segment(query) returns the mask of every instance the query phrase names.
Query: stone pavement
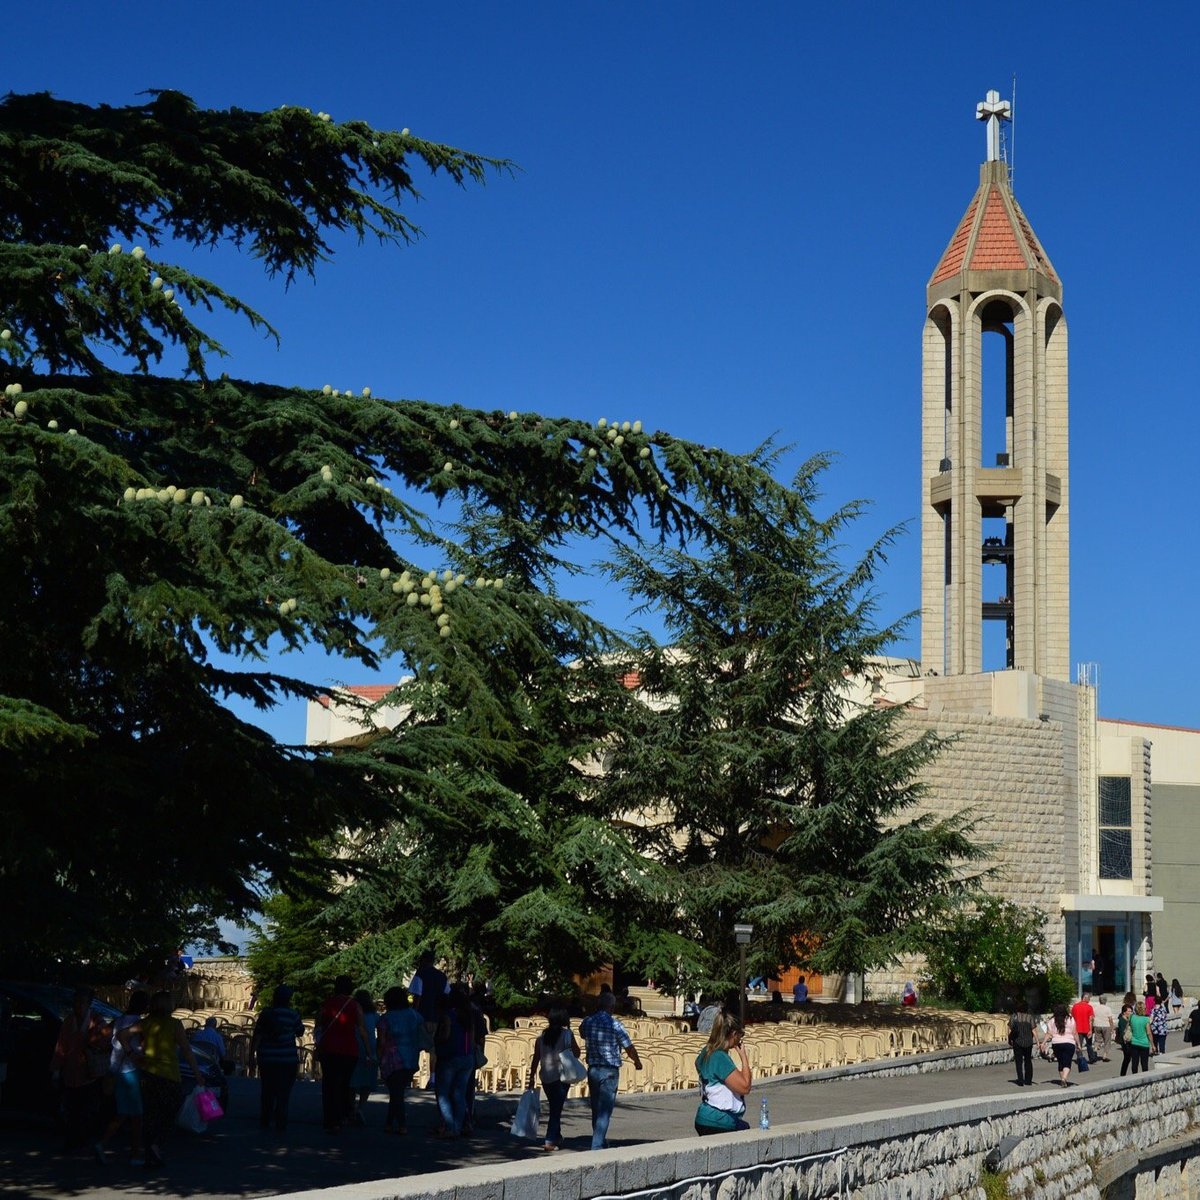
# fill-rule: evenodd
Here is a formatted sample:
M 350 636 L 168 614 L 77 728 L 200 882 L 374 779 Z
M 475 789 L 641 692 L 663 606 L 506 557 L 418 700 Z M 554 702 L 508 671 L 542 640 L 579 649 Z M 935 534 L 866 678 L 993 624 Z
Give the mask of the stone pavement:
M 436 1119 L 431 1094 L 419 1091 L 409 1105 L 409 1134 L 403 1138 L 383 1134 L 386 1099 L 381 1088 L 368 1105 L 367 1128 L 350 1129 L 333 1138 L 321 1131 L 319 1085 L 300 1082 L 293 1095 L 291 1126 L 283 1137 L 261 1132 L 257 1123 L 258 1084 L 254 1080 L 232 1079 L 230 1113 L 199 1137 L 178 1132 L 168 1147 L 168 1166 L 158 1173 L 129 1167 L 117 1136 L 108 1166 L 101 1167 L 89 1157 L 66 1158 L 49 1128 L 0 1123 L 0 1200 L 115 1199 L 128 1196 L 242 1198 L 281 1194 L 462 1167 L 545 1158 L 538 1148 L 510 1137 L 506 1124 L 516 1105 L 516 1096 L 480 1096 L 477 1135 L 468 1141 L 443 1141 L 427 1136 Z M 772 1126 L 894 1110 L 921 1104 L 953 1104 L 979 1097 L 1029 1095 L 1017 1087 L 1011 1061 L 1002 1064 L 901 1076 L 859 1075 L 828 1079 L 828 1073 L 759 1081 L 750 1098 L 747 1117 L 756 1123 L 762 1096 L 768 1098 Z M 696 1093 L 629 1094 L 620 1098 L 610 1133 L 610 1145 L 620 1147 L 692 1136 Z M 591 1144 L 587 1101 L 571 1101 L 565 1112 L 563 1158 Z M 1072 1094 L 1085 1093 L 1089 1082 L 1107 1081 L 1118 1075 L 1118 1063 L 1097 1063 L 1087 1075 L 1072 1074 Z M 1034 1092 L 1060 1096 L 1053 1065 L 1036 1060 Z

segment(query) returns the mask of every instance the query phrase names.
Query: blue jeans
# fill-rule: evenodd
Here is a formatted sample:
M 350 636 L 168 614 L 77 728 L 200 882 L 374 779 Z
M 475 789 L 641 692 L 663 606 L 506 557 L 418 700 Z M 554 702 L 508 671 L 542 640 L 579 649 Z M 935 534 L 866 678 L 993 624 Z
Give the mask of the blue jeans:
M 569 1089 L 569 1085 L 560 1081 L 548 1081 L 543 1078 L 542 1087 L 549 1104 L 549 1113 L 546 1134 L 544 1140 L 546 1144 L 560 1145 L 561 1141 L 561 1117 Z
M 588 1085 L 593 1131 L 591 1150 L 607 1148 L 607 1133 L 615 1105 L 619 1076 L 619 1068 L 615 1067 L 588 1067 Z
M 439 1110 L 447 1132 L 455 1136 L 461 1134 L 466 1113 L 466 1102 L 468 1086 L 475 1069 L 473 1055 L 444 1059 L 439 1057 L 437 1063 L 437 1098 Z

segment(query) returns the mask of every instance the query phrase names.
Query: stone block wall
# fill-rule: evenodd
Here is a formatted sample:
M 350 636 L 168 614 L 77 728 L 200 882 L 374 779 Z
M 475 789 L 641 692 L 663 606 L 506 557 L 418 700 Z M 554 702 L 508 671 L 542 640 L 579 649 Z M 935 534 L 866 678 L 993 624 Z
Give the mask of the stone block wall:
M 603 1151 L 374 1182 L 293 1195 L 290 1200 L 625 1200 L 652 1191 L 656 1200 L 896 1200 L 985 1200 L 981 1181 L 987 1156 L 1009 1138 L 1016 1142 L 1000 1165 L 1011 1200 L 1136 1200 L 1193 1196 L 1200 1190 L 1200 1063 L 1184 1059 L 1143 1076 L 1063 1092 L 914 1107 L 891 1114 L 806 1123 L 765 1132 L 755 1131 Z
M 999 869 L 995 878 L 987 883 L 987 891 L 1053 915 L 1059 911 L 1061 894 L 1077 890 L 1065 864 L 1075 861 L 1074 846 L 1068 854 L 1065 847 L 1068 828 L 1061 727 L 1058 723 L 945 710 L 938 712 L 913 708 L 905 715 L 914 730 L 931 729 L 941 737 L 954 739 L 930 765 L 923 778 L 928 791 L 922 807 L 940 817 L 971 809 L 977 820 L 975 839 L 991 846 L 991 862 Z M 919 964 L 914 961 L 891 970 L 874 973 L 867 980 L 871 995 L 880 996 L 899 991 L 906 980 L 920 975 Z M 1065 954 L 1063 922 L 1051 919 L 1047 929 L 1050 950 L 1057 958 Z

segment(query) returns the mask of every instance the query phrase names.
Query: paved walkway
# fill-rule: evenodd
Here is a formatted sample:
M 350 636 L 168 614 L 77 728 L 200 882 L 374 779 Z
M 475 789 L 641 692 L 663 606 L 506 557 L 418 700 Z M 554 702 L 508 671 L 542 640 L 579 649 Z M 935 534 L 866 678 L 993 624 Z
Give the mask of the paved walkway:
M 517 1097 L 480 1096 L 477 1135 L 469 1141 L 440 1141 L 427 1135 L 436 1118 L 430 1093 L 418 1093 L 410 1103 L 408 1136 L 399 1138 L 382 1133 L 387 1101 L 381 1090 L 368 1105 L 368 1126 L 330 1137 L 321 1130 L 319 1085 L 299 1083 L 293 1095 L 291 1124 L 285 1136 L 260 1132 L 257 1122 L 258 1084 L 252 1080 L 231 1080 L 230 1113 L 200 1138 L 179 1132 L 170 1143 L 168 1167 L 158 1172 L 132 1168 L 117 1152 L 103 1168 L 90 1157 L 66 1158 L 49 1129 L 0 1123 L 0 1200 L 60 1200 L 64 1197 L 103 1200 L 127 1196 L 249 1198 L 485 1164 L 543 1157 L 537 1147 L 514 1140 L 506 1131 Z M 1029 1094 L 1018 1087 L 1010 1064 L 883 1078 L 876 1076 L 805 1082 L 789 1079 L 760 1082 L 750 1097 L 748 1117 L 756 1122 L 762 1096 L 768 1098 L 773 1125 L 899 1109 L 913 1105 L 954 1102 L 984 1096 Z M 629 1095 L 620 1099 L 610 1132 L 610 1144 L 617 1147 L 693 1136 L 694 1092 Z M 567 1103 L 561 1159 L 590 1146 L 590 1124 L 586 1100 Z M 1087 1075 L 1072 1074 L 1073 1093 L 1118 1076 L 1118 1063 L 1097 1063 Z M 1035 1090 L 1049 1097 L 1061 1095 L 1053 1065 L 1035 1060 Z M 111 1145 L 120 1151 L 120 1134 Z

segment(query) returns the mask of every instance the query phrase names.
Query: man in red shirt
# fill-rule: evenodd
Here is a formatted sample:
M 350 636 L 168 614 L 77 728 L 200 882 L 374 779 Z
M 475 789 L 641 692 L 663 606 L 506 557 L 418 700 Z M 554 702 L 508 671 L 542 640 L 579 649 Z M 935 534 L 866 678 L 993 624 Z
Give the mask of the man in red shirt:
M 1093 1048 L 1093 1030 L 1094 1010 L 1090 1000 L 1090 991 L 1084 990 L 1079 1001 L 1072 1006 L 1071 1015 L 1075 1023 L 1077 1035 L 1086 1050 L 1088 1062 L 1093 1063 L 1097 1060 Z
M 315 1033 L 315 1048 L 321 1065 L 323 1121 L 326 1132 L 335 1134 L 349 1115 L 350 1105 L 350 1080 L 357 1061 L 360 1034 L 364 1046 L 369 1045 L 362 1010 L 351 994 L 353 986 L 350 976 L 342 975 L 335 980 L 334 994 L 325 1001 L 317 1018 Z

